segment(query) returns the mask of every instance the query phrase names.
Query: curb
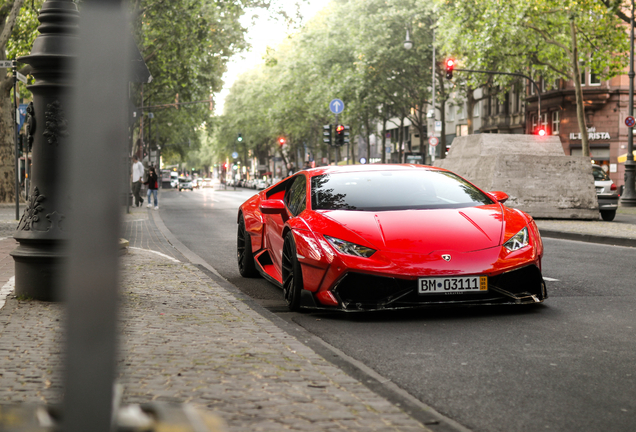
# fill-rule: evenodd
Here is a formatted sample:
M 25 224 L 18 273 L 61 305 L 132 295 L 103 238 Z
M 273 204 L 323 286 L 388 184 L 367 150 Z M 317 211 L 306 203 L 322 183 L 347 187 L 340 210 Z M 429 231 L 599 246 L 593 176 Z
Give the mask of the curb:
M 213 267 L 177 239 L 164 224 L 158 212 L 152 212 L 152 219 L 159 230 L 172 245 L 189 261 L 203 273 L 240 301 L 309 348 L 348 375 L 359 381 L 373 392 L 389 401 L 432 432 L 471 432 L 469 429 L 452 419 L 445 416 L 407 392 L 376 372 L 327 343 L 302 327 L 298 326 L 266 309 L 257 302 L 243 293 L 235 286 L 218 273 Z
M 569 240 L 608 245 L 630 247 L 636 247 L 636 239 L 632 238 L 623 238 L 619 237 L 603 236 L 591 234 L 574 233 L 559 231 L 538 229 L 542 237 Z

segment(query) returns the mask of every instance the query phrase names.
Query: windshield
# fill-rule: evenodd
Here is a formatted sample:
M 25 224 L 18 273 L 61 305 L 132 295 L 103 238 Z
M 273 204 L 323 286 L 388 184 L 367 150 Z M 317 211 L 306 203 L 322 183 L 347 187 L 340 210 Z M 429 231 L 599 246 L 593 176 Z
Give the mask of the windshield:
M 470 207 L 495 203 L 488 196 L 458 176 L 449 172 L 422 170 L 413 171 L 387 171 L 340 173 L 320 175 L 312 178 L 312 186 L 311 197 L 313 210 L 337 210 L 381 211 L 392 210 L 452 208 Z
M 597 181 L 606 181 L 610 180 L 610 179 L 607 173 L 600 167 L 593 167 L 593 172 L 594 180 Z

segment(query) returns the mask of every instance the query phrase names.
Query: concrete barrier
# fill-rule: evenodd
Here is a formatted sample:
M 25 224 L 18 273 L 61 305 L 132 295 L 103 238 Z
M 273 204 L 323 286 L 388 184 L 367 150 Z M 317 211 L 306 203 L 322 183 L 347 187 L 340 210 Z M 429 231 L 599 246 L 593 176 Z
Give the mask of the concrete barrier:
M 506 205 L 526 212 L 536 218 L 587 219 L 599 219 L 598 203 L 592 173 L 590 157 L 565 156 L 559 137 L 540 137 L 532 135 L 487 134 L 456 137 L 446 158 L 435 161 L 435 165 L 452 171 L 465 178 L 486 191 L 500 190 L 506 192 L 510 197 Z

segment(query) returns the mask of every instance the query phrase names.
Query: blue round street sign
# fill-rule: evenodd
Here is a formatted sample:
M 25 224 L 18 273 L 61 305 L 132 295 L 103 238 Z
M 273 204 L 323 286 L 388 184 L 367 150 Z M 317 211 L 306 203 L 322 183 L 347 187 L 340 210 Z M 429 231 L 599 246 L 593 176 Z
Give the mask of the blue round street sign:
M 634 127 L 636 125 L 636 121 L 634 117 L 632 116 L 628 116 L 627 118 L 626 116 L 625 122 L 626 126 L 630 128 Z
M 232 155 L 232 156 L 234 159 L 238 158 L 238 154 L 237 152 L 233 152 Z
M 330 102 L 329 107 L 332 113 L 336 114 L 340 114 L 344 109 L 344 104 L 342 100 L 335 98 L 337 99 L 334 99 Z
M 361 157 L 359 160 L 360 164 L 366 164 L 367 161 L 365 157 Z

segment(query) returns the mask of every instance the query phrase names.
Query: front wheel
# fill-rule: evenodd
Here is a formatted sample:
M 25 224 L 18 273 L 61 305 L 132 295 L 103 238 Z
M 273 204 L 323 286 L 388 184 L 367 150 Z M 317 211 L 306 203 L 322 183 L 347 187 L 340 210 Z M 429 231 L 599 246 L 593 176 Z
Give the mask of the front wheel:
M 282 260 L 282 269 L 283 291 L 284 297 L 290 311 L 297 311 L 300 307 L 301 294 L 303 287 L 303 282 L 301 268 L 297 256 L 297 251 L 295 241 L 291 231 L 286 234 L 284 241 Z
M 250 237 L 245 227 L 245 222 L 243 217 L 241 214 L 239 221 L 237 236 L 237 258 L 239 270 L 241 276 L 251 278 L 259 275 L 255 265 L 253 252 L 252 250 Z
M 616 214 L 616 210 L 602 210 L 600 211 L 602 219 L 605 221 L 613 221 L 615 217 Z

